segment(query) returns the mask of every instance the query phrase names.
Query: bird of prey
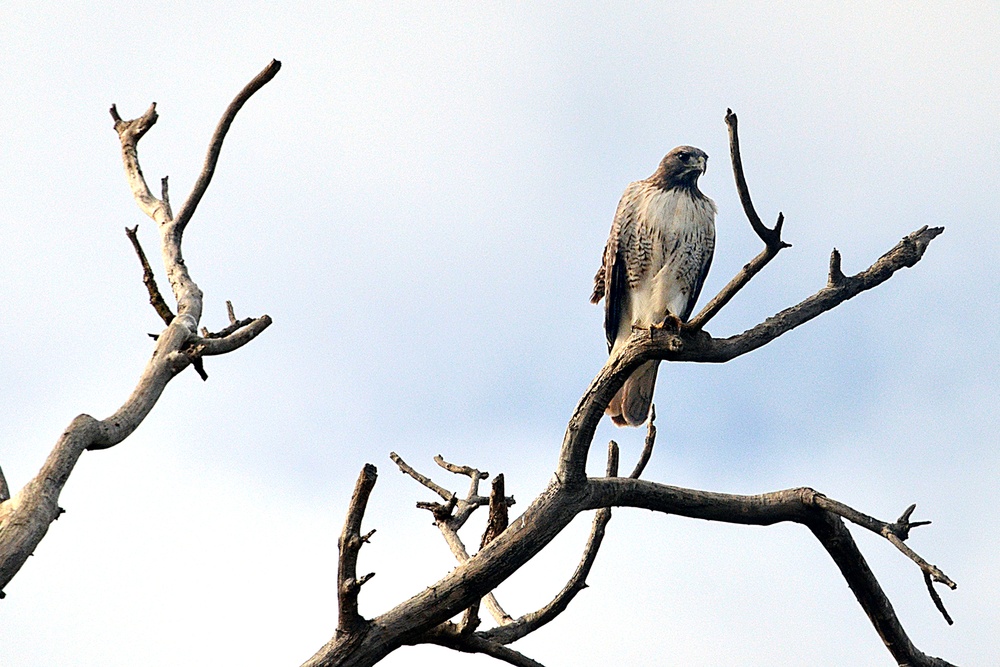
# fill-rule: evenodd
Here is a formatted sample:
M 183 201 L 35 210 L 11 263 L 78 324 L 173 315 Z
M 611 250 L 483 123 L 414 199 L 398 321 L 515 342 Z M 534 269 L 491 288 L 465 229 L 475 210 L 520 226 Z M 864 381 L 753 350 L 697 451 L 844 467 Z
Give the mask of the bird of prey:
M 609 353 L 614 354 L 628 339 L 633 327 L 644 328 L 661 325 L 669 320 L 684 322 L 690 317 L 711 264 L 715 242 L 715 203 L 698 189 L 698 179 L 705 171 L 708 156 L 701 149 L 680 145 L 665 156 L 652 177 L 629 184 L 620 200 L 604 252 L 602 265 L 596 274 L 591 303 L 605 299 L 605 328 Z M 644 363 L 634 372 L 609 404 L 607 411 L 615 424 L 638 426 L 645 422 L 651 403 L 659 362 L 655 360 Z

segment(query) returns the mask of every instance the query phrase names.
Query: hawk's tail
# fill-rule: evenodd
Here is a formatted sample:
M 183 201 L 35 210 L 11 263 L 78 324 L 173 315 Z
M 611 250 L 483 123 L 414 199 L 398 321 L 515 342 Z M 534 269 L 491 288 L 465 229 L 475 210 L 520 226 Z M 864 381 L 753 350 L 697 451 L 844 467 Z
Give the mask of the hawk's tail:
M 651 405 L 658 368 L 660 361 L 651 361 L 643 364 L 632 374 L 612 400 L 606 411 L 616 425 L 621 426 L 640 426 L 646 421 Z

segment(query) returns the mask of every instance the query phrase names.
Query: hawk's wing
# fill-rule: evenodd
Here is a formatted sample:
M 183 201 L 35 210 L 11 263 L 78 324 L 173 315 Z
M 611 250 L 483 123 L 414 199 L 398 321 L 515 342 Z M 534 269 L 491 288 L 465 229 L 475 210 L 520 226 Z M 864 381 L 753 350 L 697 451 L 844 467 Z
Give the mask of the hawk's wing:
M 704 257 L 701 263 L 701 269 L 696 278 L 690 294 L 689 300 L 684 312 L 680 317 L 683 322 L 687 322 L 691 315 L 699 297 L 711 265 L 714 252 L 714 239 L 707 249 L 707 257 Z
M 601 298 L 605 298 L 605 329 L 609 352 L 617 337 L 624 312 L 628 305 L 628 290 L 635 285 L 649 259 L 648 243 L 639 243 L 640 223 L 637 219 L 639 191 L 643 186 L 643 182 L 635 182 L 628 186 L 619 203 L 604 252 L 603 263 L 595 276 L 595 286 L 591 298 L 591 303 L 598 303 Z

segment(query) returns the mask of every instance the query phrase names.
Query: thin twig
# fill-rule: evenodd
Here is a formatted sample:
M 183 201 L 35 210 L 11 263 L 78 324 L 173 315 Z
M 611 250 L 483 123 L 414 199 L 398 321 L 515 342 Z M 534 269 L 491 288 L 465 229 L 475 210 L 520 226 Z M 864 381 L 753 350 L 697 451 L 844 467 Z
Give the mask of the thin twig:
M 370 573 L 360 578 L 357 575 L 357 562 L 360 549 L 371 533 L 362 538 L 360 531 L 362 521 L 370 494 L 377 480 L 377 468 L 370 464 L 365 464 L 359 476 L 350 502 L 346 520 L 339 541 L 338 582 L 338 592 L 339 614 L 338 631 L 349 633 L 355 631 L 363 621 L 358 611 L 358 596 L 361 586 L 375 574 Z
M 954 624 L 953 619 L 947 611 L 942 600 L 934 587 L 934 583 L 931 575 L 925 571 L 923 575 L 926 587 L 933 602 L 949 626 Z
M 682 325 L 682 327 L 691 330 L 700 330 L 758 273 L 776 256 L 778 251 L 769 246 L 767 246 L 737 273 L 731 280 L 695 317 Z
M 650 460 L 655 443 L 657 431 L 654 423 L 656 418 L 655 404 L 651 404 L 650 412 L 647 427 L 647 433 L 644 442 L 644 447 L 636 464 L 629 478 L 638 479 L 644 471 L 646 466 Z
M 153 271 L 142 248 L 137 236 L 138 224 L 133 228 L 125 228 L 126 233 L 140 261 L 143 272 L 143 281 L 149 295 L 150 303 L 166 325 L 169 326 L 175 316 L 163 298 L 156 283 Z
M 400 469 L 404 473 L 408 475 L 430 490 L 437 494 L 446 501 L 450 501 L 455 498 L 455 494 L 433 482 L 430 478 L 418 472 L 410 466 L 395 452 L 390 452 L 390 458 Z
M 203 331 L 203 338 L 213 339 L 224 338 L 245 327 L 254 322 L 256 318 L 247 318 L 237 321 L 233 321 L 223 329 L 218 332 Z

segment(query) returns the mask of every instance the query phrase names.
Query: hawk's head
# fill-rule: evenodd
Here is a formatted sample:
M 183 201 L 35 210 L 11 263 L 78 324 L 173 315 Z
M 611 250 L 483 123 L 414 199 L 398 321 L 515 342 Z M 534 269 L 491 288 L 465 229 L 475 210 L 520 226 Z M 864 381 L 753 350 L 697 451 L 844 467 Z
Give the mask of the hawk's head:
M 698 179 L 706 170 L 708 155 L 700 149 L 690 146 L 678 146 L 669 152 L 663 159 L 651 179 L 665 189 L 669 189 L 677 187 L 696 188 Z

